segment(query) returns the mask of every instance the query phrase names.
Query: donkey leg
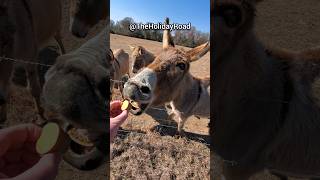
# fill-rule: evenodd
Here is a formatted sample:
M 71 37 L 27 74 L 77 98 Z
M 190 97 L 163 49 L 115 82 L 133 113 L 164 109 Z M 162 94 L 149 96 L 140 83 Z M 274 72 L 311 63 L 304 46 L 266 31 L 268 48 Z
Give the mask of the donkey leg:
M 178 131 L 179 135 L 184 136 L 185 134 L 184 130 L 183 129 L 186 119 L 187 118 L 180 116 L 182 115 L 178 115 Z
M 224 163 L 223 165 L 222 180 L 247 180 L 258 171 L 257 169 L 252 167 L 248 167 L 234 166 L 227 164 Z
M 40 100 L 41 88 L 39 79 L 39 75 L 37 66 L 32 65 L 27 67 L 27 71 L 30 83 L 31 91 L 32 96 L 33 96 L 38 113 L 40 117 L 40 122 L 35 122 L 41 124 L 42 124 L 45 119 L 44 115 L 44 111 L 42 107 L 41 108 Z
M 185 118 L 176 108 L 172 102 L 171 101 L 170 105 L 172 109 L 172 111 L 169 116 L 178 118 L 178 126 L 177 131 L 180 136 L 184 136 L 185 134 L 183 130 L 184 124 L 186 120 L 186 116 Z
M 9 89 L 10 79 L 13 67 L 13 66 L 12 62 L 7 61 L 3 61 L 1 62 L 0 63 L 0 123 L 4 123 L 7 119 L 7 104 L 9 101 Z

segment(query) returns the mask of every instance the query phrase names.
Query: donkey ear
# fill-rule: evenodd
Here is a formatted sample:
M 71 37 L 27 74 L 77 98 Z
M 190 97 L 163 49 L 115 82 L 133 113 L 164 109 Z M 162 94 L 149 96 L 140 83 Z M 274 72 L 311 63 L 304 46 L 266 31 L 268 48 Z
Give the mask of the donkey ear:
M 146 51 L 145 48 L 144 48 L 141 46 L 139 46 L 139 53 L 140 55 L 145 54 Z
M 210 43 L 208 42 L 206 43 L 205 43 L 186 52 L 188 57 L 189 57 L 189 61 L 191 62 L 195 61 L 199 59 L 207 53 L 210 49 Z
M 115 60 L 115 58 L 112 50 L 110 48 L 107 54 L 107 61 L 111 62 Z
M 170 47 L 175 47 L 174 42 L 171 35 L 170 30 L 165 29 L 163 33 L 163 49 L 166 49 Z M 167 25 L 169 24 L 169 20 L 168 16 L 165 20 L 164 24 Z
M 131 51 L 134 51 L 135 47 L 131 45 L 128 45 Z

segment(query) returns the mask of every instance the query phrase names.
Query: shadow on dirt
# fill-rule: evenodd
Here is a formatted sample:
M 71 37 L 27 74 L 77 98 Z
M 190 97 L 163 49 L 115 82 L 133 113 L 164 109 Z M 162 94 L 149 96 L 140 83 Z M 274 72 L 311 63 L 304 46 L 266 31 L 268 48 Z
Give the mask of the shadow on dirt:
M 169 115 L 167 111 L 155 109 L 148 109 L 147 114 L 151 116 L 153 119 L 159 123 L 160 124 L 155 126 L 150 130 L 157 133 L 161 135 L 162 136 L 170 136 L 178 138 L 182 137 L 186 137 L 189 140 L 193 140 L 202 143 L 207 144 L 205 145 L 210 146 L 210 137 L 209 135 L 205 135 L 189 132 L 184 132 L 184 136 L 179 136 L 177 132 L 177 122 L 173 120 L 169 120 Z M 119 136 L 123 139 L 130 133 L 147 134 L 143 131 L 137 130 L 127 130 L 120 128 L 119 132 Z M 159 107 L 159 109 L 165 108 L 163 107 Z

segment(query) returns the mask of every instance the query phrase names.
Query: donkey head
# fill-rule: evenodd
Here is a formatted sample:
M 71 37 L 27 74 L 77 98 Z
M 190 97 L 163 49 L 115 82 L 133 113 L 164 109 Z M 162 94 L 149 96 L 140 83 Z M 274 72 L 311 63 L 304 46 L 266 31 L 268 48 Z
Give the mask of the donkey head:
M 184 86 L 185 78 L 189 77 L 189 71 L 190 63 L 197 60 L 208 52 L 210 47 L 209 43 L 206 43 L 188 51 L 184 51 L 173 47 L 169 42 L 173 42 L 172 39 L 167 39 L 172 37 L 167 35 L 171 32 L 164 32 L 164 36 L 163 45 L 164 49 L 155 59 L 153 63 L 152 63 L 134 77 L 128 80 L 124 87 L 123 93 L 125 98 L 129 99 L 138 103 L 140 107 L 134 107 L 131 112 L 136 115 L 142 114 L 150 105 L 156 106 L 161 105 L 172 100 L 178 92 L 179 94 L 178 89 Z
M 108 47 L 106 40 L 106 29 L 85 43 L 77 50 L 72 53 L 66 54 L 58 57 L 56 62 L 48 71 L 45 76 L 45 83 L 42 90 L 42 106 L 45 110 L 45 115 L 49 121 L 54 121 L 60 124 L 61 127 L 73 127 L 84 133 L 95 145 L 87 149 L 83 146 L 73 141 L 70 145 L 70 150 L 64 154 L 64 158 L 68 163 L 77 168 L 83 170 L 90 170 L 95 169 L 103 163 L 108 155 L 107 150 L 106 138 L 109 131 L 106 127 L 108 122 L 109 98 L 110 64 L 112 54 L 105 51 Z
M 224 56 L 228 56 L 229 52 L 236 46 L 239 41 L 247 35 L 250 30 L 250 33 L 253 28 L 255 13 L 255 7 L 256 3 L 260 2 L 262 0 L 215 0 L 215 6 L 213 10 L 214 16 L 214 41 L 216 45 L 215 47 L 215 55 L 218 61 Z
M 108 1 L 106 0 L 72 0 L 71 2 L 70 15 L 71 13 L 70 26 L 70 30 L 72 34 L 78 37 L 83 38 L 88 34 L 90 28 L 94 26 L 96 24 L 101 20 L 106 19 L 109 13 Z
M 139 70 L 148 65 L 152 62 L 151 58 L 151 54 L 143 47 L 142 46 L 138 46 L 134 47 L 135 46 L 129 46 L 131 51 L 132 51 L 132 71 L 133 73 L 137 73 Z

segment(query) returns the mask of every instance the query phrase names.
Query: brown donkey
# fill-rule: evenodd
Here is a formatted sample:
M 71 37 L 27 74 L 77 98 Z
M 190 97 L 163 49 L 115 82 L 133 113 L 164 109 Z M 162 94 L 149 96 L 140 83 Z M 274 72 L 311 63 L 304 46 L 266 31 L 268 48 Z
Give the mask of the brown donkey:
M 69 28 L 73 35 L 82 38 L 86 37 L 90 29 L 91 28 L 95 25 L 101 20 L 105 20 L 109 14 L 109 11 L 108 0 L 71 0 L 70 17 L 70 24 Z
M 290 53 L 289 51 L 267 50 L 256 37 L 253 30 L 254 25 L 255 9 L 258 0 L 216 0 L 214 10 L 214 58 L 213 67 L 214 79 L 213 110 L 214 120 L 210 130 L 214 151 L 224 159 L 224 166 L 223 175 L 226 180 L 248 180 L 253 174 L 266 169 L 281 175 L 309 178 L 320 178 L 320 146 L 319 142 L 320 132 L 319 76 L 320 70 L 320 54 L 313 50 L 296 53 Z
M 146 67 L 154 61 L 155 57 L 155 55 L 144 48 L 145 47 L 139 46 L 133 46 L 129 45 L 129 47 L 132 52 L 131 56 L 132 58 L 132 73 L 138 73 L 142 68 Z
M 165 49 L 155 58 L 154 62 L 153 62 L 134 77 L 128 80 L 124 87 L 123 93 L 125 98 L 129 99 L 138 103 L 139 107 L 132 110 L 131 112 L 136 115 L 140 115 L 151 106 L 158 106 L 170 102 L 173 112 L 179 118 L 178 128 L 178 132 L 182 133 L 183 126 L 187 118 L 192 115 L 195 115 L 203 117 L 210 117 L 210 106 L 209 79 L 200 79 L 191 75 L 189 71 L 190 63 L 199 59 L 209 51 L 210 43 L 206 43 L 188 51 L 184 51 L 173 47 L 168 43 L 172 40 L 164 38 L 170 38 L 169 31 L 165 31 L 163 44 Z
M 21 59 L 28 62 L 36 62 L 36 59 L 38 51 L 42 46 L 54 36 L 56 35 L 60 28 L 61 8 L 60 0 L 50 0 L 46 1 L 38 0 L 20 0 L 14 1 L 8 0 L 4 0 L 0 2 L 1 16 L 1 20 L 0 25 L 2 29 L 0 31 L 7 31 L 0 35 L 3 42 L 1 42 L 1 52 L 0 57 L 5 57 L 10 58 Z M 30 80 L 31 92 L 36 101 L 37 107 L 41 116 L 43 115 L 43 111 L 40 105 L 40 95 L 41 89 L 39 84 L 38 67 L 33 64 L 24 64 L 27 70 L 28 77 Z M 5 101 L 9 100 L 8 93 L 9 81 L 13 67 L 12 61 L 1 59 L 0 62 L 0 91 L 2 91 Z M 6 103 L 1 105 L 0 114 L 0 121 L 6 121 Z M 5 34 L 9 34 L 6 39 L 2 38 Z
M 133 60 L 132 65 L 132 72 L 134 73 L 138 73 L 142 68 L 146 67 L 153 62 L 156 56 L 151 52 L 150 52 L 143 47 L 141 46 L 133 46 L 129 45 L 129 47 L 132 52 L 132 56 Z M 168 44 L 173 47 L 175 47 L 175 45 L 172 37 L 170 32 L 168 30 L 167 32 L 165 31 L 163 35 L 163 49 L 165 49 Z M 165 23 L 168 24 L 169 24 L 169 18 L 166 18 Z
M 74 142 L 70 145 L 70 149 L 64 155 L 64 160 L 75 167 L 82 170 L 91 170 L 97 168 L 105 161 L 108 154 L 106 149 L 108 145 L 106 141 L 108 131 L 107 127 L 109 112 L 109 92 L 108 92 L 110 77 L 111 66 L 110 64 L 112 56 L 107 50 L 109 47 L 109 41 L 108 36 L 109 32 L 106 27 L 105 29 L 85 43 L 78 49 L 58 57 L 54 65 L 48 71 L 45 76 L 45 83 L 42 92 L 42 104 L 45 109 L 45 114 L 48 120 L 57 122 L 63 127 L 71 126 L 79 130 L 95 144 L 94 148 L 84 150 L 84 147 Z M 84 152 L 79 154 L 82 149 Z
M 124 84 L 122 81 L 124 77 L 129 77 L 129 54 L 127 53 L 122 49 L 116 49 L 113 53 L 114 58 L 112 59 L 111 63 L 113 70 L 113 74 L 112 78 L 113 83 L 112 84 L 112 88 L 116 88 L 120 90 L 121 94 L 122 93 Z

